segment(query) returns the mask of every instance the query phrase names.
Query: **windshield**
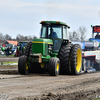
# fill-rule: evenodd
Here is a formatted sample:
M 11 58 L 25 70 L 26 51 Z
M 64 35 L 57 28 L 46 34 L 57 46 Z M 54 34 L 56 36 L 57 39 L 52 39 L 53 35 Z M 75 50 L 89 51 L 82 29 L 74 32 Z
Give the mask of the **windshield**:
M 42 28 L 40 37 L 43 38 L 62 38 L 62 26 L 55 25 L 51 25 L 47 26 L 48 25 L 43 25 Z

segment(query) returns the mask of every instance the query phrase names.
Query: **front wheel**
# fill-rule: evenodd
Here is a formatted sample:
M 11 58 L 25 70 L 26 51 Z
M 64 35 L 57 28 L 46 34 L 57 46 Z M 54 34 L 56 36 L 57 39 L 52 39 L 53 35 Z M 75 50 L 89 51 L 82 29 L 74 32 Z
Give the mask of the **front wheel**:
M 18 70 L 19 74 L 28 74 L 29 70 L 27 58 L 26 56 L 21 56 L 18 61 Z
M 59 75 L 60 66 L 60 62 L 58 58 L 52 57 L 49 62 L 49 66 L 48 71 L 49 69 L 49 73 L 51 76 L 55 76 Z

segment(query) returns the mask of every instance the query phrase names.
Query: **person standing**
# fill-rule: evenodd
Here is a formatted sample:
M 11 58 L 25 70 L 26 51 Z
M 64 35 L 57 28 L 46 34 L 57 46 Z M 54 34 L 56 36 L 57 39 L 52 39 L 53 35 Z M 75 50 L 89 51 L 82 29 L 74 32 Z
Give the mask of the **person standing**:
M 100 36 L 98 32 L 95 37 L 95 39 L 100 39 Z
M 9 50 L 10 50 L 8 46 L 7 50 L 7 54 L 9 57 Z

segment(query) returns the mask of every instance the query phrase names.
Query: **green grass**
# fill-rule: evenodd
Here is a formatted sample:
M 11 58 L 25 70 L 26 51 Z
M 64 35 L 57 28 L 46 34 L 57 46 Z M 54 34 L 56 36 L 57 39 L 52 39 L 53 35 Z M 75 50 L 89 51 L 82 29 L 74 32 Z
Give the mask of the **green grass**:
M 18 62 L 2 62 L 4 64 L 1 65 L 1 62 L 0 64 L 0 66 L 13 66 L 17 66 L 18 64 Z M 16 63 L 15 65 L 10 65 L 13 64 Z M 17 64 L 17 65 L 16 65 L 16 64 Z
M 0 55 L 0 58 L 5 57 L 14 57 L 14 55 L 10 55 L 8 56 L 4 55 Z
M 0 67 L 4 67 L 2 66 L 6 67 L 15 66 L 19 66 L 17 65 L 0 65 Z
M 10 64 L 17 63 L 19 62 L 1 62 L 4 64 Z
M 14 57 L 14 55 L 10 55 L 7 57 Z
M 96 99 L 92 99 L 95 100 L 100 100 L 100 98 L 94 98 Z

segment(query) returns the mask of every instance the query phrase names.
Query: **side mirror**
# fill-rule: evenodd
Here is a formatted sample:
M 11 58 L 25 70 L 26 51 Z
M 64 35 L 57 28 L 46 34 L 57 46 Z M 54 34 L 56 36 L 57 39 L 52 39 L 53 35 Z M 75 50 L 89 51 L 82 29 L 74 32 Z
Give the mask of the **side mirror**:
M 66 26 L 68 27 L 69 30 L 70 28 L 70 26 Z

